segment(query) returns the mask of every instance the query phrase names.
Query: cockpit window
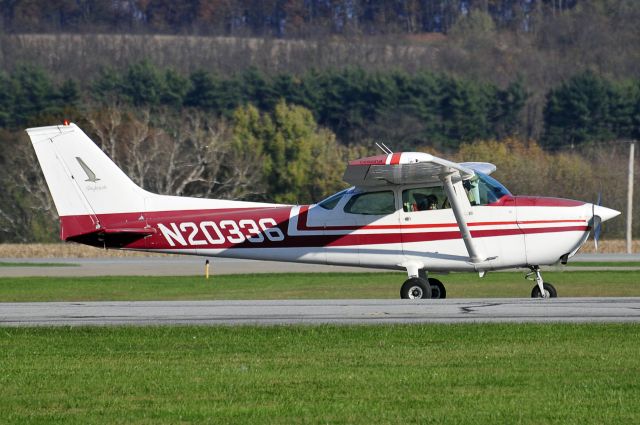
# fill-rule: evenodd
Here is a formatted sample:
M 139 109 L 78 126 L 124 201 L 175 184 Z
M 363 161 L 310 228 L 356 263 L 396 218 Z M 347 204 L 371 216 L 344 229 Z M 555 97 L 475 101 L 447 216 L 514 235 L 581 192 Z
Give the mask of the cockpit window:
M 442 186 L 437 186 L 435 187 L 423 187 L 404 190 L 402 193 L 403 211 L 407 212 L 412 212 L 450 208 Z
M 391 191 L 382 191 L 380 192 L 366 192 L 352 196 L 345 206 L 344 210 L 346 213 L 370 215 L 386 215 L 396 212 L 394 193 Z
M 332 195 L 319 203 L 318 205 L 323 208 L 328 210 L 332 210 L 339 203 L 343 196 L 347 193 L 349 189 L 344 190 L 333 195 Z
M 490 204 L 496 202 L 505 195 L 512 195 L 500 182 L 485 174 L 476 171 L 473 178 L 462 182 L 465 188 L 470 202 L 472 206 Z

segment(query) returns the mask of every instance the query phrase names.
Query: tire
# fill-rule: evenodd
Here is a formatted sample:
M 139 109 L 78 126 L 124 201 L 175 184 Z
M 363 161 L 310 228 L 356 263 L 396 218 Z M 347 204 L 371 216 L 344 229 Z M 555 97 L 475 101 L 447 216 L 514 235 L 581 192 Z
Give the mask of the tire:
M 437 279 L 433 278 L 429 278 L 428 280 L 431 287 L 431 298 L 434 299 L 445 299 L 446 297 L 446 291 L 445 287 L 442 282 Z
M 557 292 L 555 288 L 552 284 L 544 282 L 543 286 L 548 298 L 557 298 Z M 537 284 L 532 288 L 531 294 L 531 298 L 542 298 L 541 295 L 540 290 Z
M 400 295 L 402 299 L 431 299 L 431 287 L 423 278 L 413 277 L 404 282 L 402 286 L 400 291 Z

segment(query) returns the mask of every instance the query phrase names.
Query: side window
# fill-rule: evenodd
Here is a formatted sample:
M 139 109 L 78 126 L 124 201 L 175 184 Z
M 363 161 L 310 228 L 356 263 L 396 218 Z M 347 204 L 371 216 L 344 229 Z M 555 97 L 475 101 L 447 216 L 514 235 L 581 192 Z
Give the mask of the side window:
M 344 208 L 345 213 L 372 215 L 387 215 L 395 212 L 395 199 L 392 191 L 383 191 L 381 192 L 370 192 L 354 195 L 347 203 Z
M 451 208 L 445 195 L 442 186 L 437 187 L 427 187 L 408 189 L 403 191 L 402 196 L 403 210 L 406 212 L 411 212 L 442 209 Z

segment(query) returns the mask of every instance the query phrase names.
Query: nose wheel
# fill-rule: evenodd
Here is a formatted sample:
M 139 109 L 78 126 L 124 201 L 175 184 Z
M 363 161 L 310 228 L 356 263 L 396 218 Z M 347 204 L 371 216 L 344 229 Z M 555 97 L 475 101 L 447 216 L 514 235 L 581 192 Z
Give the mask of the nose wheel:
M 531 294 L 531 298 L 557 298 L 557 292 L 554 286 L 550 283 L 544 282 L 542 277 L 538 266 L 534 266 L 530 268 L 532 271 L 528 274 L 527 274 L 526 278 L 532 278 L 536 281 L 536 285 L 532 289 Z
M 552 284 L 544 282 L 543 285 L 545 295 L 543 296 L 537 283 L 532 289 L 531 294 L 531 298 L 557 298 L 557 292 L 555 288 Z

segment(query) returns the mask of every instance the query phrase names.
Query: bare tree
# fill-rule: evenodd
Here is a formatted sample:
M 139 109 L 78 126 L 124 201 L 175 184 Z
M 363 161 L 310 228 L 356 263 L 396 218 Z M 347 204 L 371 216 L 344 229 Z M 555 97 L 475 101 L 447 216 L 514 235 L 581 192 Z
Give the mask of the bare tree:
M 165 111 L 151 113 L 148 108 L 135 111 L 110 106 L 90 116 L 89 123 L 96 141 L 129 176 L 140 186 L 155 193 L 204 197 L 228 197 L 234 199 L 244 198 L 261 193 L 260 184 L 262 168 L 256 162 L 261 158 L 252 157 L 233 147 L 230 128 L 224 119 L 208 118 L 204 112 L 196 110 L 188 110 L 178 115 Z
M 58 229 L 57 222 L 58 216 L 34 152 L 24 131 L 17 133 L 11 133 L 8 137 L 11 142 L 3 153 L 3 161 L 11 160 L 11 166 L 0 166 L 0 179 L 3 189 L 0 195 L 0 241 L 13 242 L 25 242 L 32 241 L 34 237 L 40 240 L 54 240 Z

